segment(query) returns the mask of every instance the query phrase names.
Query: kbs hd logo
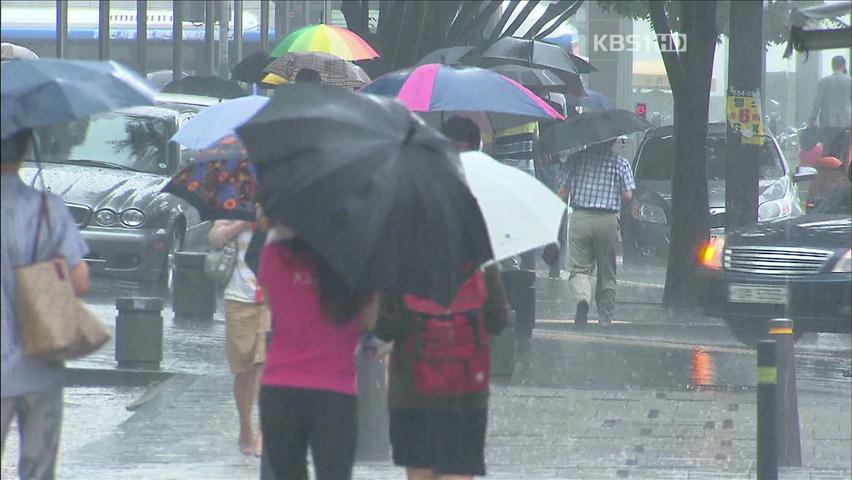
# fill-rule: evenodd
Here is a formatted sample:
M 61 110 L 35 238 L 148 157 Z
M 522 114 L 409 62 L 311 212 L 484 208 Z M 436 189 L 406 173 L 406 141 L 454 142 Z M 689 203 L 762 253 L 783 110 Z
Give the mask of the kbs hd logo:
M 643 35 L 632 34 L 628 35 L 614 34 L 597 34 L 593 35 L 593 49 L 596 51 L 609 52 L 622 52 L 653 51 L 658 50 L 662 52 L 685 52 L 687 47 L 687 38 L 685 34 L 673 33 L 669 34 Z

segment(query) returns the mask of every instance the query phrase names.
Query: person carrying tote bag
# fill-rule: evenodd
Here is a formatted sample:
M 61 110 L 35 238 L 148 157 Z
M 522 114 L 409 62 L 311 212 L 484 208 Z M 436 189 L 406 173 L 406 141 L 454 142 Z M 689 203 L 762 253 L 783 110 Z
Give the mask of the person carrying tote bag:
M 23 131 L 2 141 L 0 205 L 2 220 L 0 227 L 0 271 L 2 275 L 2 328 L 0 339 L 2 359 L 0 363 L 2 390 L 2 432 L 3 446 L 13 420 L 17 418 L 19 427 L 21 459 L 18 466 L 20 478 L 54 478 L 58 451 L 63 402 L 64 364 L 60 361 L 37 358 L 25 353 L 22 338 L 20 301 L 23 295 L 18 286 L 18 270 L 50 259 L 64 258 L 66 280 L 76 295 L 81 295 L 88 290 L 88 268 L 82 257 L 89 251 L 73 218 L 60 197 L 49 193 L 42 197 L 42 193 L 24 184 L 18 174 L 18 168 L 29 146 L 31 131 Z M 41 233 L 37 236 L 38 223 L 42 217 L 43 199 L 47 205 L 44 214 L 49 219 L 50 227 L 43 225 Z M 55 312 L 57 323 L 67 319 L 66 310 L 57 308 Z

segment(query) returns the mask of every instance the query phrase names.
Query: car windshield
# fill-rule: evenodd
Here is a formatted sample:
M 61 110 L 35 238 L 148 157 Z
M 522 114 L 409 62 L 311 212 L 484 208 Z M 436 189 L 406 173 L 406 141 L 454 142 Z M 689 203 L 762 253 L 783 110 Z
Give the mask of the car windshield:
M 641 149 L 635 175 L 637 180 L 671 180 L 675 145 L 673 136 L 669 135 L 649 138 Z M 710 136 L 708 140 L 708 180 L 725 180 L 726 152 L 726 143 L 723 136 Z M 781 177 L 784 173 L 781 157 L 772 142 L 766 141 L 761 151 L 759 162 L 759 174 L 761 179 L 769 180 Z
M 122 169 L 159 174 L 171 174 L 174 166 L 169 163 L 168 150 L 169 132 L 167 122 L 163 119 L 147 117 L 118 112 L 105 112 L 87 119 L 35 130 L 39 141 L 39 153 L 41 161 L 48 163 L 66 163 Z

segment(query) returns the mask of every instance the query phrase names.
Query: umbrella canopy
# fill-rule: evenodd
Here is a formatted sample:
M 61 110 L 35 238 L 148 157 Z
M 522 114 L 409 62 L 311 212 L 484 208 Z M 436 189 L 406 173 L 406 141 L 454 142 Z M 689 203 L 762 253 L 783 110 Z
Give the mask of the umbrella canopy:
M 161 191 L 181 197 L 198 210 L 202 221 L 221 219 L 238 219 L 252 221 L 256 218 L 254 205 L 257 191 L 257 177 L 255 168 L 247 159 L 247 152 L 244 146 L 234 134 L 221 139 L 209 148 L 200 151 L 195 159 L 170 180 Z
M 461 64 L 461 60 L 472 52 L 476 48 L 471 46 L 456 46 L 454 47 L 450 47 L 438 49 L 426 55 L 415 65 L 418 66 L 429 64 L 439 64 L 454 65 Z
M 83 118 L 98 112 L 139 105 L 154 105 L 155 92 L 144 79 L 134 72 L 114 62 L 42 59 L 29 61 L 13 61 L 3 63 L 0 75 L 0 96 L 2 100 L 2 139 L 6 138 L 23 129 L 39 127 Z
M 271 57 L 279 57 L 288 52 L 323 52 L 332 54 L 349 61 L 374 59 L 380 56 L 368 43 L 355 33 L 345 28 L 323 24 L 307 26 L 290 33 L 281 40 L 270 53 Z
M 25 47 L 11 43 L 3 42 L 0 46 L 0 59 L 5 60 L 21 59 L 30 60 L 35 60 L 39 59 L 38 55 L 31 50 Z
M 545 120 L 562 120 L 562 116 L 543 100 L 516 82 L 493 71 L 474 67 L 430 64 L 390 73 L 375 80 L 363 88 L 361 92 L 396 97 L 411 110 L 417 112 L 443 112 L 450 114 L 457 112 L 486 112 L 492 124 L 498 124 L 501 129 L 532 121 Z
M 157 70 L 146 74 L 146 78 L 153 86 L 159 90 L 167 85 L 174 80 L 174 75 L 172 70 Z M 180 75 L 181 79 L 185 78 L 189 75 L 183 71 Z
M 448 304 L 460 286 L 478 266 L 493 257 L 484 220 L 473 195 L 465 183 L 458 157 L 445 137 L 423 123 L 402 105 L 392 100 L 318 85 L 294 83 L 280 86 L 267 106 L 237 130 L 258 170 L 261 187 L 259 196 L 265 215 L 290 227 L 330 263 L 356 291 L 379 289 L 420 295 Z
M 502 37 L 486 49 L 479 58 L 479 63 L 484 66 L 491 66 L 508 63 L 551 69 L 555 71 L 577 75 L 581 73 L 571 55 L 567 53 L 560 47 L 556 45 L 532 39 L 526 39 L 514 37 Z
M 461 152 L 460 157 L 469 186 L 477 200 L 484 216 L 496 260 L 501 260 L 543 246 L 557 242 L 560 224 L 566 207 L 564 202 L 541 182 L 530 175 L 516 168 L 502 164 L 481 151 Z
M 546 69 L 529 67 L 525 66 L 507 64 L 491 67 L 490 69 L 517 82 L 527 88 L 532 89 L 538 89 L 550 92 L 555 92 L 566 93 L 574 95 L 582 95 L 584 91 L 583 85 L 579 75 L 567 74 L 563 74 L 561 79 L 555 72 Z M 563 78 L 570 78 L 571 83 L 567 85 Z
M 224 99 L 231 99 L 246 96 L 247 92 L 242 88 L 238 82 L 213 76 L 189 76 L 175 82 L 173 81 L 163 87 L 162 92 L 167 93 L 173 93 L 208 96 Z
M 277 85 L 294 81 L 298 73 L 304 69 L 308 69 L 318 72 L 320 77 L 320 83 L 324 85 L 355 89 L 362 87 L 370 81 L 369 77 L 361 67 L 328 53 L 318 52 L 288 52 L 273 61 L 263 71 L 270 74 L 262 80 L 266 83 Z
M 262 96 L 247 96 L 223 101 L 204 109 L 186 123 L 170 140 L 194 149 L 200 149 L 209 148 L 219 140 L 234 133 L 234 129 L 244 123 L 266 105 L 269 99 Z
M 585 145 L 589 145 L 602 142 L 625 135 L 649 129 L 652 125 L 631 111 L 619 109 L 608 110 L 581 114 L 554 125 L 542 134 L 539 145 L 542 152 L 547 153 L 554 153 Z
M 583 107 L 584 111 L 589 112 L 611 110 L 615 108 L 614 102 L 606 96 L 596 91 L 587 90 L 586 95 L 579 99 L 579 105 Z
M 598 70 L 587 60 L 589 59 L 567 52 L 566 53 L 571 59 L 578 71 L 582 74 L 586 74 L 591 73 Z
M 245 57 L 231 69 L 231 80 L 239 81 L 251 84 L 260 83 L 262 79 L 265 75 L 264 70 L 272 60 L 266 51 L 257 51 Z

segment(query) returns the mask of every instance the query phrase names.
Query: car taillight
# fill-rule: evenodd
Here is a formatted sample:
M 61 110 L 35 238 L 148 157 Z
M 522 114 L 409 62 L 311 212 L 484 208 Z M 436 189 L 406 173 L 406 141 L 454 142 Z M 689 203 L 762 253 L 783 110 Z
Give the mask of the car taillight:
M 724 245 L 724 239 L 716 237 L 709 240 L 704 243 L 699 251 L 699 261 L 700 265 L 706 268 L 716 270 L 721 270 L 723 265 Z

